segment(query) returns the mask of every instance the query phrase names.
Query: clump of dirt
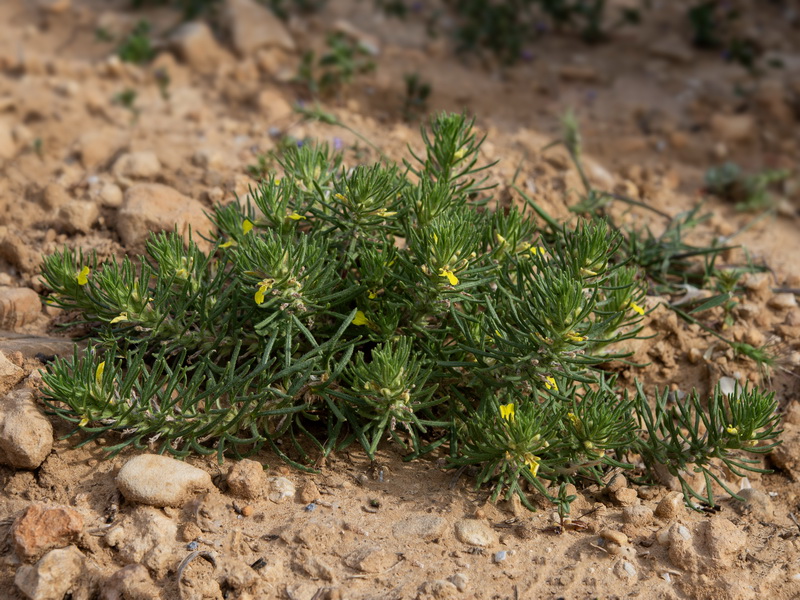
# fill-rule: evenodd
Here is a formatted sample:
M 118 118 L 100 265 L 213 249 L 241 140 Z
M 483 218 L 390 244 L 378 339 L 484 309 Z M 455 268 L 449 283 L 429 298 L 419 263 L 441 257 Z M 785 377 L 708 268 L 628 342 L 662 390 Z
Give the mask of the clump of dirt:
M 80 0 L 34 3 L 10 0 L 0 5 L 0 325 L 5 330 L 0 341 L 0 391 L 39 389 L 41 368 L 55 354 L 71 354 L 73 346 L 55 328 L 65 317 L 39 301 L 41 256 L 66 245 L 108 257 L 136 251 L 145 230 L 189 223 L 212 204 L 246 197 L 260 163 L 286 139 L 319 138 L 344 149 L 348 164 L 375 161 L 379 156 L 354 130 L 396 160 L 421 147 L 415 124 L 404 123 L 404 74 L 415 72 L 432 84 L 429 110 L 468 110 L 487 137 L 482 158 L 499 162 L 490 175 L 500 197 L 514 201 L 513 180 L 556 218 L 566 218 L 582 182 L 562 148 L 548 148 L 566 106 L 574 107 L 582 124 L 588 177 L 597 185 L 675 215 L 698 203 L 705 168 L 732 159 L 752 170 L 800 165 L 800 47 L 796 21 L 782 18 L 780 3 L 761 9 L 751 25 L 765 30 L 766 53 L 780 57 L 784 68 L 756 75 L 692 48 L 674 16 L 686 3 L 669 3 L 607 44 L 589 48 L 558 36 L 540 40 L 534 59 L 509 68 L 462 56 L 446 38 L 430 39 L 420 22 L 399 23 L 357 2 L 332 2 L 312 16 L 293 16 L 287 26 L 272 20 L 268 43 L 241 29 L 225 44 L 201 24 L 180 28 L 180 13 L 160 8 L 134 13 L 123 3 Z M 266 471 L 247 463 L 191 457 L 185 462 L 203 472 L 187 501 L 131 500 L 117 481 L 118 472 L 136 453 L 128 451 L 108 461 L 94 443 L 76 449 L 64 422 L 53 422 L 55 443 L 34 468 L 16 463 L 5 446 L 0 471 L 0 584 L 10 598 L 316 598 L 725 598 L 792 598 L 800 595 L 800 527 L 793 514 L 799 502 L 800 411 L 797 407 L 800 328 L 797 214 L 800 195 L 796 171 L 784 184 L 777 211 L 757 219 L 711 197 L 705 207 L 713 216 L 691 233 L 692 239 L 741 244 L 723 257 L 733 265 L 747 258 L 770 269 L 744 280 L 745 292 L 729 315 L 719 306 L 703 318 L 732 341 L 776 348 L 780 360 L 768 373 L 698 325 L 688 324 L 660 304 L 678 299 L 650 296 L 645 338 L 631 343 L 631 363 L 616 367 L 623 381 L 705 394 L 721 379 L 764 383 L 775 390 L 785 415 L 784 445 L 764 459 L 774 474 L 721 474 L 747 501 L 718 496 L 718 507 L 703 513 L 686 510 L 675 479 L 665 472 L 658 485 L 635 485 L 618 472 L 606 482 L 575 489 L 570 523 L 562 523 L 547 504 L 534 514 L 514 502 L 487 503 L 488 491 L 474 489 L 468 472 L 445 470 L 447 456 L 439 451 L 412 463 L 403 462 L 399 449 L 386 443 L 373 464 L 357 449 L 329 456 L 319 475 L 291 471 L 269 452 L 253 457 Z M 349 130 L 302 119 L 291 109 L 299 90 L 292 82 L 303 48 L 316 47 L 332 27 L 371 44 L 377 69 L 326 106 Z M 144 17 L 163 44 L 147 66 L 122 63 L 95 33 L 126 34 Z M 650 212 L 617 204 L 610 209 L 619 221 L 656 230 L 664 224 Z M 23 526 L 32 515 L 50 515 L 49 537 Z M 27 395 L 14 406 L 40 411 Z M 147 196 L 137 213 L 130 198 Z

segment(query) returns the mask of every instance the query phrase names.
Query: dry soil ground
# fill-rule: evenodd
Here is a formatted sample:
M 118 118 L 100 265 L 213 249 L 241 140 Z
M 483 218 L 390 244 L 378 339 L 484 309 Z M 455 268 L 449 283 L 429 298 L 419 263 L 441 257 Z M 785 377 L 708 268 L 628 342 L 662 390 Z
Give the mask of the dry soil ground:
M 488 136 L 483 157 L 499 161 L 491 176 L 502 194 L 514 176 L 552 213 L 564 218 L 580 181 L 561 150 L 544 148 L 558 133 L 558 117 L 573 106 L 582 124 L 590 176 L 600 186 L 622 192 L 673 215 L 698 203 L 705 168 L 731 159 L 751 170 L 786 167 L 795 173 L 777 194 L 778 209 L 735 238 L 755 263 L 769 265 L 768 273 L 751 279 L 727 336 L 754 344 L 773 343 L 781 358 L 769 381 L 786 415 L 784 448 L 768 462 L 777 472 L 731 483 L 754 489 L 747 504 L 722 499 L 719 512 L 695 513 L 671 503 L 669 484 L 629 488 L 623 479 L 582 489 L 573 509 L 587 528 L 555 533 L 550 509 L 531 514 L 513 503 L 489 504 L 486 490 L 474 490 L 468 475 L 444 469 L 441 454 L 405 464 L 397 448 L 387 444 L 372 464 L 356 449 L 331 457 L 319 475 L 302 475 L 263 453 L 267 477 L 286 477 L 298 492 L 287 499 L 274 491 L 247 500 L 226 478 L 231 465 L 194 457 L 187 462 L 211 474 L 215 487 L 179 508 L 159 509 L 121 500 L 114 477 L 132 452 L 107 461 L 93 444 L 74 450 L 72 440 L 59 441 L 35 470 L 0 466 L 0 598 L 293 598 L 633 598 L 784 599 L 800 597 L 800 525 L 791 517 L 800 507 L 800 414 L 797 410 L 800 316 L 792 291 L 800 287 L 798 213 L 800 206 L 800 19 L 794 2 L 750 2 L 749 33 L 762 41 L 765 61 L 778 57 L 784 67 L 755 74 L 690 46 L 681 2 L 657 2 L 642 25 L 618 31 L 607 45 L 588 47 L 572 37 L 548 36 L 533 45 L 531 59 L 506 69 L 457 51 L 447 36 L 428 38 L 422 16 L 401 24 L 379 13 L 370 3 L 330 0 L 321 13 L 291 17 L 287 31 L 297 48 L 320 47 L 326 30 L 343 29 L 378 47 L 377 70 L 325 106 L 396 160 L 420 144 L 416 126 L 402 121 L 403 74 L 417 72 L 433 86 L 429 110 L 468 110 Z M 167 9 L 131 13 L 122 2 L 4 0 L 0 5 L 0 284 L 3 295 L 3 353 L 23 371 L 11 369 L 3 387 L 38 388 L 41 363 L 33 355 L 69 352 L 70 345 L 51 338 L 58 313 L 12 291 L 21 287 L 44 293 L 37 272 L 42 255 L 67 244 L 109 256 L 135 250 L 138 233 L 121 232 L 126 191 L 143 181 L 165 185 L 206 207 L 248 193 L 248 166 L 275 146 L 279 133 L 341 143 L 351 164 L 378 157 L 349 131 L 303 120 L 291 109 L 300 91 L 291 81 L 301 51 L 246 45 L 243 32 L 233 44 L 191 36 L 162 45 L 154 63 L 139 68 L 112 58 L 114 45 L 96 39 L 97 28 L 119 36 L 145 17 L 154 25 L 155 39 L 167 40 L 180 15 Z M 622 368 L 622 378 L 706 392 L 721 376 L 759 381 L 758 368 L 661 307 L 648 316 L 648 330 L 661 336 L 635 346 L 636 358 L 648 366 Z M 60 555 L 61 565 L 32 565 L 40 556 L 12 523 L 35 502 L 70 507 L 58 519 L 82 519 L 75 532 L 66 527 L 62 545 L 73 543 L 81 554 Z M 698 240 L 731 235 L 754 218 L 712 198 L 705 207 L 714 216 L 694 234 Z M 167 200 L 163 215 L 139 215 L 138 227 L 170 226 L 181 218 Z M 20 590 L 21 572 L 38 579 L 38 596 Z M 65 593 L 43 579 L 49 574 L 72 581 Z M 114 98 L 135 89 L 134 113 Z M 169 75 L 168 95 L 161 95 L 159 76 Z M 633 222 L 650 217 L 635 211 L 626 216 Z M 735 263 L 744 256 L 740 249 L 725 258 Z M 56 439 L 69 429 L 54 421 Z M 203 552 L 179 571 L 182 559 Z

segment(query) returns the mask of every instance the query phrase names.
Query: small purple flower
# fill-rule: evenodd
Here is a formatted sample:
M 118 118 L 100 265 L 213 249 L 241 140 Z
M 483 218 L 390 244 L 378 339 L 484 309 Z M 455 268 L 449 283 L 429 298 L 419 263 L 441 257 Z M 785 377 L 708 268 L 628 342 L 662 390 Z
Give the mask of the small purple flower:
M 534 53 L 529 49 L 523 49 L 520 54 L 520 58 L 525 61 L 532 61 L 535 57 Z
M 297 140 L 296 144 L 298 148 L 302 148 L 304 144 L 304 140 Z
M 343 147 L 343 143 L 340 137 L 334 137 L 333 140 L 333 146 L 336 151 L 341 150 Z

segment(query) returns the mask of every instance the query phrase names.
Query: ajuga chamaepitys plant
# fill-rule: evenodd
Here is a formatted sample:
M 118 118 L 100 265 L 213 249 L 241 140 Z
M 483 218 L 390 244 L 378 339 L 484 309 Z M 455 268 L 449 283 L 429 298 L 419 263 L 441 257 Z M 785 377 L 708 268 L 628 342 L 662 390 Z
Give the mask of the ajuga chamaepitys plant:
M 183 456 L 193 453 L 241 456 L 267 445 L 287 461 L 303 469 L 355 440 L 372 458 L 381 441 L 394 440 L 413 458 L 438 447 L 449 453 L 451 465 L 476 465 L 478 483 L 492 485 L 494 498 L 516 494 L 527 504 L 531 488 L 562 504 L 569 498 L 551 487 L 581 478 L 600 479 L 609 468 L 662 464 L 679 477 L 692 468 L 721 483 L 720 465 L 735 471 L 756 468 L 741 452 L 764 453 L 777 438 L 774 397 L 752 388 L 724 397 L 718 389 L 707 402 L 693 395 L 669 405 L 662 391 L 649 398 L 642 387 L 626 391 L 603 367 L 624 356 L 616 343 L 637 336 L 644 313 L 645 274 L 625 253 L 623 236 L 601 219 L 579 220 L 574 226 L 538 221 L 531 207 L 495 208 L 479 157 L 481 140 L 463 115 L 439 115 L 423 129 L 424 151 L 403 163 L 343 167 L 343 158 L 323 145 L 305 144 L 281 156 L 282 173 L 263 180 L 247 202 L 216 207 L 210 216 L 219 231 L 208 253 L 174 233 L 152 236 L 143 257 L 98 263 L 97 258 L 69 250 L 47 257 L 44 267 L 50 303 L 65 309 L 94 332 L 87 350 L 52 363 L 44 376 L 46 400 L 53 411 L 85 434 L 84 440 L 111 440 L 111 453 L 130 445 Z

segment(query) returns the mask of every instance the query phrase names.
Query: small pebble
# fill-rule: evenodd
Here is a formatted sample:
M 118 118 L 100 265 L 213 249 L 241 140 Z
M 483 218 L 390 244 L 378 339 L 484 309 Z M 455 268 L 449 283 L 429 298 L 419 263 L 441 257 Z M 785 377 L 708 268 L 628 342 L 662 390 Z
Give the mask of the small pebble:
M 294 496 L 296 491 L 293 483 L 288 479 L 284 477 L 273 477 L 269 479 L 270 492 L 268 496 L 269 500 L 275 503 L 281 503 Z
M 456 587 L 460 592 L 464 592 L 466 590 L 468 582 L 468 577 L 464 574 L 459 572 L 450 577 L 449 579 Z
M 666 520 L 672 520 L 684 511 L 684 505 L 683 494 L 676 491 L 674 491 L 667 494 L 659 503 L 655 511 L 655 515 L 661 519 Z
M 627 488 L 627 479 L 621 474 L 615 474 L 606 486 L 606 490 L 608 493 L 612 493 L 616 492 L 621 489 Z
M 314 511 L 317 507 L 316 503 L 314 503 L 312 502 L 305 506 L 304 509 L 305 511 L 310 512 Z
M 639 527 L 648 525 L 653 519 L 653 510 L 648 507 L 640 505 L 635 506 L 629 506 L 624 508 L 622 514 L 623 522 Z
M 507 557 L 507 551 L 502 550 L 504 551 L 499 551 L 495 553 L 493 559 L 495 563 L 499 563 L 505 561 Z
M 604 529 L 599 532 L 599 536 L 604 539 L 610 542 L 615 543 L 621 546 L 628 544 L 628 537 L 624 533 L 617 531 L 609 529 Z
M 688 528 L 682 524 L 678 524 L 678 525 L 675 529 L 676 534 L 686 540 L 691 539 L 691 534 Z
M 768 306 L 775 309 L 788 309 L 796 307 L 797 303 L 795 295 L 792 293 L 780 293 L 773 296 L 768 302 Z
M 251 505 L 247 505 L 243 507 L 242 506 L 241 512 L 240 510 L 242 516 L 245 517 L 249 517 L 254 513 L 254 509 Z
M 196 550 L 199 546 L 198 542 L 196 541 L 191 541 L 186 545 L 186 549 L 192 551 Z

